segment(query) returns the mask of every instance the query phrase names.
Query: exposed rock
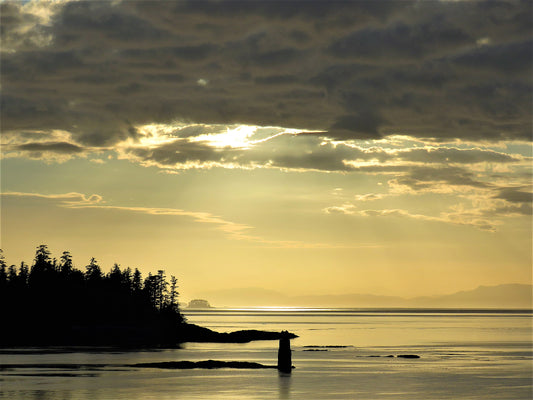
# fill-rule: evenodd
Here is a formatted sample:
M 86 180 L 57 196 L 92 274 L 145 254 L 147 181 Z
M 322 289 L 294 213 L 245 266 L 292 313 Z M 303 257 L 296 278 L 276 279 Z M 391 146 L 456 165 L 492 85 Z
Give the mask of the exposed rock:
M 151 363 L 141 363 L 129 365 L 129 367 L 146 368 L 177 369 L 213 369 L 222 368 L 245 369 L 276 369 L 278 366 L 271 366 L 253 362 L 207 360 L 205 361 L 197 361 L 199 362 L 185 361 L 157 362 Z
M 192 324 L 184 324 L 179 331 L 179 342 L 203 342 L 226 343 L 245 343 L 258 340 L 278 340 L 287 335 L 289 339 L 299 337 L 296 335 L 288 332 L 285 334 L 278 332 L 251 330 L 244 330 L 227 333 L 222 333 Z

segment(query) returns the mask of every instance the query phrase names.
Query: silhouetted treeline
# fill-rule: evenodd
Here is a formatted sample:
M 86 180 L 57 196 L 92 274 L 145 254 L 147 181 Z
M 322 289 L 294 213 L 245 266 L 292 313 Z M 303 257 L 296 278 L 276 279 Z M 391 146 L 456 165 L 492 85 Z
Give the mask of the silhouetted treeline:
M 37 249 L 33 265 L 29 266 L 22 262 L 19 267 L 12 265 L 8 267 L 0 250 L 0 290 L 1 312 L 0 345 L 51 345 L 78 344 L 82 345 L 107 344 L 137 345 L 172 344 L 179 342 L 179 332 L 185 321 L 178 307 L 177 280 L 173 275 L 168 282 L 163 270 L 159 270 L 156 275 L 149 274 L 144 280 L 139 270 L 123 269 L 116 263 L 108 273 L 104 273 L 93 257 L 83 271 L 74 267 L 72 257 L 68 251 L 63 252 L 59 260 L 53 259 L 46 245 L 40 245 Z

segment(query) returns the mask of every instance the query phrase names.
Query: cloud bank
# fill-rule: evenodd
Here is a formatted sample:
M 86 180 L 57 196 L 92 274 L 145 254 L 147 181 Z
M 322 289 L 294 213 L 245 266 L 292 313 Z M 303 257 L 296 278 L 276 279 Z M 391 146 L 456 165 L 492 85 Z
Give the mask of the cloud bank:
M 531 1 L 481 1 L 477 2 L 413 1 L 348 2 L 344 1 L 189 1 L 118 1 L 4 2 L 0 5 L 2 18 L 2 120 L 4 132 L 69 131 L 73 146 L 108 148 L 126 140 L 139 140 L 139 125 L 177 121 L 206 124 L 244 124 L 326 132 L 325 136 L 338 140 L 375 139 L 400 134 L 435 140 L 531 140 Z M 76 152 L 77 148 L 49 141 L 45 150 Z
M 19 157 L 61 162 L 76 156 L 102 163 L 110 156 L 171 172 L 195 168 L 257 168 L 375 176 L 387 183 L 383 193 L 351 200 L 325 208 L 326 212 L 351 215 L 399 217 L 464 224 L 493 231 L 503 217 L 531 215 L 531 180 L 532 96 L 532 3 L 528 1 L 328 1 L 324 0 L 294 1 L 43 1 L 0 3 L 2 50 L 1 87 L 2 157 Z M 398 195 L 428 194 L 455 195 L 464 201 L 438 215 L 425 215 L 412 211 L 385 207 L 373 210 L 359 205 Z M 208 215 L 220 226 L 244 236 L 245 228 L 226 224 Z M 179 212 L 160 209 L 154 213 Z

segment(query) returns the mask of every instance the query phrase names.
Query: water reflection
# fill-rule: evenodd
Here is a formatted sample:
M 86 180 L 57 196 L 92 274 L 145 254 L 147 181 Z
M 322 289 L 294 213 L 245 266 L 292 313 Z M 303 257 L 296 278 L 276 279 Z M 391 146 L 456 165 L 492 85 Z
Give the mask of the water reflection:
M 279 376 L 278 377 L 279 399 L 290 399 L 291 383 L 291 375 L 290 373 L 278 372 Z
M 33 394 L 27 398 L 34 400 L 73 400 L 74 398 L 71 391 L 64 390 L 60 391 L 36 390 L 30 394 Z M 13 398 L 18 398 L 17 396 Z

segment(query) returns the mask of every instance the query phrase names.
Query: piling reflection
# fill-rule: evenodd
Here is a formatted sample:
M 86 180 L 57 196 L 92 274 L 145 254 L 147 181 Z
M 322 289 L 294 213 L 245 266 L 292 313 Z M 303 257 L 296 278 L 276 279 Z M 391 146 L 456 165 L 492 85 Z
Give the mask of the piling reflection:
M 291 397 L 291 375 L 292 374 L 279 371 L 278 376 L 279 400 L 280 399 L 290 399 Z

